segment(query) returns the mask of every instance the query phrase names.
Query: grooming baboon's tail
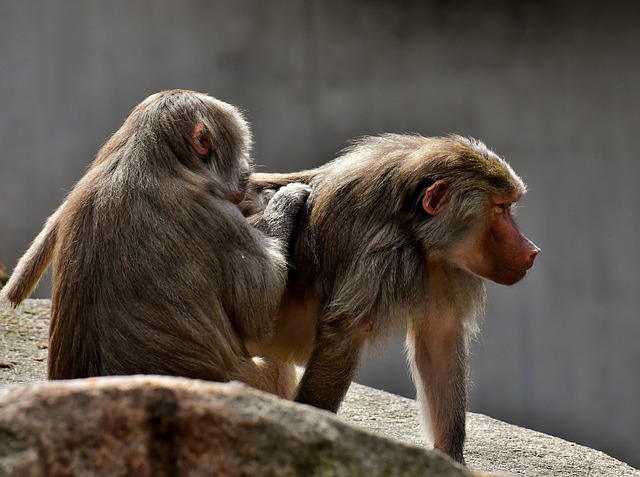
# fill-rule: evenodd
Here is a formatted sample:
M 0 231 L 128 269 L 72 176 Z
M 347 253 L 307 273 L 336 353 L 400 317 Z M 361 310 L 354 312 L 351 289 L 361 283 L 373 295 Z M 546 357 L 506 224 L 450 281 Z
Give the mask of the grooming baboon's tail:
M 64 204 L 49 217 L 44 227 L 32 243 L 28 250 L 19 261 L 6 285 L 0 293 L 0 303 L 10 303 L 12 307 L 15 307 L 28 297 L 37 284 L 44 272 L 52 261 L 57 238 L 58 222 Z

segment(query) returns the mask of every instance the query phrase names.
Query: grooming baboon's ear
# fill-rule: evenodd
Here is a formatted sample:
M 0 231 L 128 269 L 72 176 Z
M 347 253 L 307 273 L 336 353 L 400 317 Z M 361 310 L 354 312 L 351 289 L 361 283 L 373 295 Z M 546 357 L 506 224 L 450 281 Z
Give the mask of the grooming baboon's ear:
M 208 155 L 211 148 L 211 144 L 206 134 L 204 125 L 200 123 L 196 125 L 192 134 L 192 145 L 195 151 L 198 156 L 203 157 Z
M 425 190 L 422 200 L 422 208 L 430 215 L 437 215 L 442 210 L 448 199 L 446 193 L 450 184 L 442 180 L 438 180 Z

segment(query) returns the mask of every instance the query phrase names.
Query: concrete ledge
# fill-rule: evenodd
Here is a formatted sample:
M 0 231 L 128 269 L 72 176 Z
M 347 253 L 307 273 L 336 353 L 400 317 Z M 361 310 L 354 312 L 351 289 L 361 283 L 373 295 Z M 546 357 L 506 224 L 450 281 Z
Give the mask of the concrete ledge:
M 640 472 L 598 451 L 581 446 L 547 435 L 504 423 L 482 415 L 468 413 L 468 440 L 466 450 L 467 463 L 471 469 L 489 472 L 500 472 L 533 477 L 596 476 L 600 477 L 615 476 L 640 477 Z M 0 309 L 0 328 L 2 332 L 0 343 L 0 387 L 9 384 L 43 381 L 46 375 L 46 346 L 49 304 L 49 300 L 28 300 L 16 310 Z M 412 446 L 424 444 L 417 418 L 417 407 L 415 401 L 359 385 L 353 384 L 338 416 L 342 419 L 374 433 Z M 12 394 L 18 400 L 20 393 Z
M 601 477 L 610 476 L 627 477 L 640 476 L 639 471 L 601 452 L 541 433 L 502 422 L 481 414 L 467 413 L 468 436 L 465 451 L 466 464 L 472 469 L 489 472 L 499 472 L 529 477 L 563 477 L 586 476 Z M 409 444 L 424 445 L 424 441 L 418 421 L 418 410 L 416 401 L 353 383 L 341 410 L 338 415 L 346 420 L 371 431 Z

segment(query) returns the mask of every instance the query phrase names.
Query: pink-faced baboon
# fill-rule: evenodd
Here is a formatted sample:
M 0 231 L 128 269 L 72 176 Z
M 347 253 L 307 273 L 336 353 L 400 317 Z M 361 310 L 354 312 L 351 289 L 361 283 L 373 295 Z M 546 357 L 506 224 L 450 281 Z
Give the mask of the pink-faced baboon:
M 480 142 L 457 136 L 432 138 L 392 134 L 361 139 L 333 161 L 316 169 L 288 174 L 253 174 L 247 195 L 241 206 L 255 220 L 276 190 L 290 182 L 305 182 L 314 189 L 303 209 L 292 246 L 293 270 L 279 312 L 274 339 L 266 344 L 249 343 L 250 352 L 267 355 L 279 362 L 284 374 L 294 361 L 307 366 L 294 399 L 336 412 L 352 380 L 363 344 L 399 327 L 407 327 L 407 344 L 424 421 L 436 447 L 462 463 L 467 399 L 467 347 L 469 334 L 476 328 L 475 317 L 483 310 L 485 299 L 484 278 L 506 285 L 518 282 L 532 266 L 539 249 L 519 231 L 510 209 L 525 191 L 525 186 L 509 165 Z

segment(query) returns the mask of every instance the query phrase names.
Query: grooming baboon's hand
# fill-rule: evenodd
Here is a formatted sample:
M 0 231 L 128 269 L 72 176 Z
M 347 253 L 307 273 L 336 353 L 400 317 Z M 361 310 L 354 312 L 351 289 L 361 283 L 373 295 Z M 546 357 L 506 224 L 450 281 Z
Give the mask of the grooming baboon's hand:
M 272 237 L 282 240 L 284 244 L 288 244 L 297 222 L 298 217 L 311 191 L 311 187 L 305 184 L 299 183 L 293 183 L 280 188 L 269 202 L 262 216 L 255 226 L 259 230 Z

